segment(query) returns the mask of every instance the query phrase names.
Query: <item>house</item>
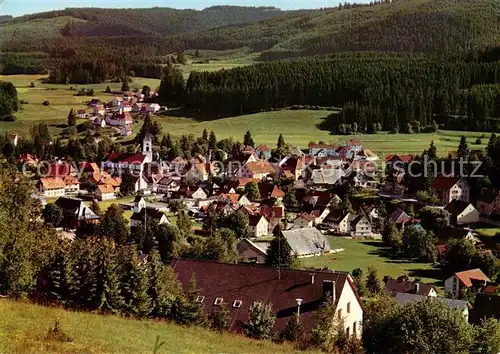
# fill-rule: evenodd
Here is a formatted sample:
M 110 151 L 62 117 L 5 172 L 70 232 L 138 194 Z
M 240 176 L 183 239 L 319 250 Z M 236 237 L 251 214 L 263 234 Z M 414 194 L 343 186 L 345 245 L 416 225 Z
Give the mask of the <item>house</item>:
M 78 193 L 80 189 L 80 183 L 77 177 L 72 175 L 67 175 L 62 177 L 63 180 L 65 184 L 65 195 L 73 195 L 78 194 Z
M 188 188 L 187 192 L 186 193 L 186 197 L 199 200 L 208 198 L 207 194 L 202 188 L 198 187 L 199 188 Z
M 131 228 L 136 227 L 143 226 L 145 221 L 146 222 L 154 221 L 158 224 L 171 224 L 164 212 L 152 208 L 144 207 L 138 212 L 133 213 L 130 220 L 130 224 Z
M 180 188 L 180 179 L 177 179 L 169 176 L 165 176 L 159 180 L 156 185 L 157 193 L 162 194 L 166 194 L 170 192 L 174 192 L 179 190 Z
M 106 117 L 106 121 L 107 125 L 120 127 L 121 126 L 132 125 L 133 123 L 133 119 L 130 113 L 128 112 L 123 112 L 123 110 L 119 110 Z
M 96 127 L 98 127 L 105 128 L 107 124 L 105 119 L 104 118 L 96 117 L 92 122 L 92 124 Z
M 470 188 L 464 179 L 453 177 L 449 177 L 441 175 L 434 180 L 432 187 L 434 194 L 437 195 L 443 205 L 447 205 L 449 203 L 454 199 L 460 200 L 464 202 L 469 202 L 469 196 Z
M 248 162 L 240 167 L 238 171 L 238 177 L 247 178 L 263 179 L 271 174 L 277 173 L 272 165 L 267 161 L 261 160 L 254 162 Z
M 418 301 L 440 301 L 445 303 L 449 307 L 462 313 L 467 322 L 469 318 L 469 312 L 472 308 L 471 304 L 467 301 L 442 297 L 433 297 L 432 300 L 427 297 L 423 295 L 412 294 L 408 293 L 395 293 L 395 300 L 399 305 L 404 306 L 410 303 Z
M 367 217 L 363 214 L 359 214 L 351 223 L 351 236 L 354 237 L 361 237 L 372 236 L 372 226 L 370 222 Z
M 396 225 L 402 229 L 404 229 L 405 224 L 413 219 L 401 208 L 399 206 L 389 217 L 389 221 L 396 224 Z
M 106 112 L 106 110 L 104 106 L 98 104 L 93 107 L 93 112 L 95 115 L 99 115 L 104 116 Z
M 474 223 L 479 222 L 480 214 L 478 210 L 470 203 L 464 201 L 453 199 L 445 208 L 451 215 L 451 219 L 454 224 L 459 225 L 471 224 Z
M 478 242 L 475 231 L 471 229 L 452 227 L 448 227 L 442 228 L 436 231 L 436 237 L 438 240 L 438 245 L 444 245 L 451 239 L 465 239 L 473 242 L 474 243 Z
M 85 109 L 78 109 L 77 112 L 77 117 L 83 119 L 88 117 L 88 116 Z
M 121 105 L 124 100 L 122 97 L 118 97 L 118 95 L 116 98 L 115 96 L 111 102 L 111 106 L 116 107 L 122 106 Z
M 393 279 L 389 277 L 384 279 L 385 285 L 385 290 L 391 294 L 395 295 L 399 293 L 414 294 L 423 296 L 428 297 L 437 297 L 437 290 L 433 285 L 424 283 L 416 282 L 418 281 L 412 282 L 405 278 L 407 277 L 400 277 L 397 279 Z
M 147 112 L 154 113 L 158 112 L 160 109 L 161 108 L 159 104 L 155 103 L 149 103 L 151 104 L 146 104 L 147 108 Z
M 271 234 L 277 225 L 280 224 L 285 215 L 285 210 L 283 205 L 279 205 L 269 206 L 263 205 L 260 209 L 260 214 L 265 216 L 268 221 L 269 225 L 268 226 L 268 233 Z
M 22 165 L 25 166 L 37 166 L 39 162 L 39 160 L 37 156 L 32 154 L 26 153 L 22 153 L 24 154 L 20 154 L 18 159 L 17 162 Z
M 221 194 L 217 199 L 217 201 L 225 203 L 225 204 L 237 206 L 248 205 L 252 204 L 248 198 L 244 195 L 240 195 L 236 193 L 228 193 L 226 194 Z
M 304 257 L 318 256 L 331 251 L 330 244 L 327 238 L 319 230 L 314 227 L 309 227 L 307 228 L 296 228 L 289 230 L 283 230 L 282 233 L 290 247 L 294 256 L 301 258 Z
M 267 236 L 269 231 L 268 228 L 269 223 L 267 219 L 262 215 L 249 215 L 249 226 L 252 236 L 258 238 L 258 237 Z
M 36 187 L 40 194 L 47 198 L 57 197 L 65 195 L 65 191 L 66 185 L 61 177 L 46 177 L 44 178 L 40 178 L 36 185 Z
M 297 180 L 301 177 L 304 170 L 304 163 L 302 157 L 294 156 L 286 156 L 278 164 L 280 172 L 283 176 L 288 177 L 290 176 L 293 180 Z
M 262 182 L 258 183 L 258 185 L 259 190 L 261 199 L 263 200 L 268 199 L 272 199 L 281 200 L 284 198 L 285 194 L 279 187 L 278 185 L 268 182 Z
M 297 219 L 294 219 L 293 224 L 295 228 L 313 228 L 315 219 L 314 215 L 307 213 L 302 213 L 295 218 Z
M 94 213 L 83 201 L 76 199 L 64 197 L 61 197 L 56 200 L 55 204 L 62 209 L 63 213 L 63 224 L 65 228 L 76 229 L 80 223 L 85 222 L 91 222 L 93 223 L 99 221 L 99 216 Z
M 187 181 L 194 182 L 207 181 L 209 178 L 209 173 L 206 166 L 210 164 L 202 163 L 190 163 L 187 168 L 189 169 L 184 173 L 184 179 Z
M 320 157 L 333 156 L 338 156 L 337 151 L 338 147 L 337 145 L 323 144 L 310 143 L 308 146 L 309 150 L 309 155 L 314 156 Z
M 256 149 L 255 147 L 255 152 L 260 159 L 268 160 L 271 156 L 271 152 L 272 150 L 266 145 L 259 145 Z
M 345 172 L 339 168 L 329 168 L 325 166 L 325 167 L 313 169 L 310 171 L 310 175 L 307 179 L 307 185 L 311 186 L 315 186 L 320 187 L 318 186 L 330 187 L 336 184 L 341 182 L 343 177 L 345 176 Z
M 346 211 L 339 210 L 335 210 L 330 213 L 323 222 L 328 225 L 332 230 L 334 232 L 340 234 L 350 234 L 351 228 L 351 223 L 355 216 Z
M 266 251 L 248 239 L 243 237 L 236 245 L 236 247 L 240 261 L 246 263 L 257 263 L 261 264 L 265 263 L 265 259 L 267 254 Z
M 102 184 L 97 186 L 95 193 L 96 198 L 101 201 L 114 199 L 116 198 L 114 186 L 106 184 Z
M 271 304 L 276 320 L 273 327 L 271 335 L 278 333 L 294 315 L 298 311 L 300 322 L 307 334 L 316 326 L 316 318 L 315 314 L 325 300 L 331 300 L 335 308 L 335 316 L 342 319 L 347 337 L 361 338 L 364 307 L 351 277 L 347 272 L 325 270 L 319 271 L 283 269 L 278 272 L 276 268 L 253 265 L 223 263 L 201 260 L 175 259 L 172 263 L 172 267 L 185 292 L 189 287 L 190 279 L 194 276 L 200 294 L 197 299 L 206 316 L 218 310 L 224 303 L 229 311 L 231 331 L 242 331 L 242 324 L 248 322 L 249 308 L 256 302 Z
M 375 153 L 368 149 L 361 149 L 360 151 L 356 153 L 354 158 L 357 159 L 365 161 L 377 161 L 380 159 L 379 158 Z
M 496 192 L 485 190 L 483 190 L 478 197 L 476 201 L 476 208 L 480 214 L 487 216 L 496 215 L 500 215 L 500 192 Z
M 449 296 L 456 298 L 460 296 L 462 290 L 474 287 L 480 287 L 486 283 L 492 281 L 478 268 L 473 269 L 455 273 L 452 276 L 445 280 L 445 293 Z
M 21 137 L 18 134 L 9 132 L 7 135 L 7 137 L 9 141 L 9 143 L 15 147 L 17 146 L 19 141 Z
M 347 149 L 347 153 L 349 158 L 354 158 L 358 152 L 359 153 L 363 148 L 360 140 L 354 139 L 350 139 L 346 141 L 345 148 Z

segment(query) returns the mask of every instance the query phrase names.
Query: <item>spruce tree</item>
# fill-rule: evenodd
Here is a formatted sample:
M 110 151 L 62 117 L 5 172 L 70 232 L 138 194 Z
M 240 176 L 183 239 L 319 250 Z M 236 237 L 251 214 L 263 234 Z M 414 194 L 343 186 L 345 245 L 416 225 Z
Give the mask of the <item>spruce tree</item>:
M 69 305 L 71 301 L 72 273 L 73 266 L 72 259 L 70 252 L 70 245 L 63 241 L 59 246 L 53 262 L 49 268 L 46 292 L 51 301 L 55 301 Z
M 247 131 L 244 136 L 243 144 L 246 146 L 249 146 L 254 147 L 255 145 L 250 131 Z
M 266 265 L 275 267 L 286 268 L 291 268 L 293 264 L 293 257 L 291 254 L 291 249 L 286 239 L 281 232 L 276 232 L 275 237 L 271 240 L 266 256 L 265 261 Z
M 208 142 L 209 137 L 208 132 L 209 131 L 205 128 L 202 133 L 202 137 L 201 137 L 204 142 Z
M 293 315 L 286 324 L 280 332 L 279 337 L 280 341 L 297 342 L 304 337 L 305 334 L 304 329 L 296 312 Z
M 122 82 L 121 91 L 124 92 L 129 91 L 130 89 L 128 81 L 128 78 L 124 77 L 122 80 Z
M 284 138 L 282 134 L 280 134 L 277 142 L 277 148 L 280 149 L 284 147 L 285 146 L 285 142 Z
M 105 313 L 119 313 L 124 307 L 124 300 L 122 296 L 120 282 L 120 272 L 116 254 L 110 241 L 102 240 L 97 246 L 96 282 L 96 287 L 93 302 L 93 307 Z
M 457 157 L 466 159 L 468 157 L 469 151 L 467 142 L 465 136 L 462 136 L 460 140 L 457 152 Z
M 139 318 L 147 317 L 151 311 L 151 301 L 149 295 L 149 282 L 148 273 L 145 265 L 141 264 L 138 255 L 138 249 L 133 245 L 124 247 L 122 258 L 122 266 L 123 264 L 121 283 L 121 293 L 124 300 L 124 312 Z
M 210 133 L 208 143 L 208 148 L 212 150 L 215 150 L 217 147 L 217 139 L 215 134 L 214 131 L 210 131 Z
M 68 115 L 67 122 L 68 126 L 75 126 L 77 121 L 77 117 L 74 111 L 74 109 L 70 109 L 70 111 Z
M 165 318 L 169 316 L 171 312 L 173 304 L 180 293 L 180 286 L 174 274 L 171 269 L 164 265 L 161 259 L 156 247 L 152 247 L 154 248 L 149 252 L 147 265 L 149 281 L 149 297 L 151 301 L 151 316 L 158 318 Z
M 176 224 L 182 235 L 188 235 L 191 231 L 191 221 L 186 211 L 179 211 L 177 220 Z
M 366 286 L 369 292 L 374 295 L 379 293 L 383 289 L 382 288 L 378 274 L 377 269 L 374 267 L 370 266 L 368 269 L 368 276 L 366 282 Z
M 174 320 L 177 324 L 184 325 L 200 323 L 204 322 L 204 318 L 203 309 L 201 305 L 197 300 L 200 295 L 198 287 L 197 289 L 196 281 L 194 273 L 190 280 L 188 290 L 185 295 L 180 295 L 177 297 L 173 307 L 173 313 L 172 315 Z

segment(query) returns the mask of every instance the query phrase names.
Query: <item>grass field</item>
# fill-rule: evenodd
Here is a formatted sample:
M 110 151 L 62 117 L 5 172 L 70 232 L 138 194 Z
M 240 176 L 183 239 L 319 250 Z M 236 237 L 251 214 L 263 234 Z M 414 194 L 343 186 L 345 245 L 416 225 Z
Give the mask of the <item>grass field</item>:
M 480 146 L 472 144 L 482 133 L 474 132 L 442 131 L 431 134 L 417 134 L 411 135 L 382 133 L 374 135 L 364 135 L 346 136 L 330 135 L 328 131 L 321 130 L 319 126 L 332 111 L 320 110 L 282 110 L 207 121 L 199 121 L 186 117 L 179 117 L 175 111 L 155 117 L 161 124 L 164 132 L 176 137 L 186 134 L 201 135 L 203 129 L 213 130 L 219 139 L 231 137 L 241 141 L 245 132 L 251 130 L 254 141 L 258 144 L 262 143 L 274 146 L 280 133 L 284 135 L 286 142 L 304 149 L 310 141 L 340 143 L 350 138 L 360 139 L 364 146 L 375 151 L 380 155 L 388 153 L 421 153 L 433 139 L 440 155 L 446 155 L 457 148 L 461 134 L 466 136 L 472 149 L 483 148 L 487 142 L 489 134 L 485 133 Z M 43 84 L 39 81 L 43 76 L 31 75 L 14 75 L 12 76 L 0 76 L 0 80 L 12 81 L 18 90 L 20 99 L 29 102 L 16 114 L 17 122 L 0 122 L 0 132 L 12 131 L 24 135 L 28 133 L 30 125 L 40 122 L 47 122 L 53 135 L 59 133 L 66 123 L 69 110 L 83 108 L 90 97 L 86 96 L 74 96 L 76 91 L 69 89 L 93 88 L 95 93 L 94 97 L 110 101 L 114 95 L 103 93 L 108 84 L 112 91 L 118 91 L 122 83 L 106 83 L 87 85 L 57 85 Z M 233 58 L 223 59 L 206 64 L 191 64 L 201 70 L 217 70 L 230 64 L 247 65 L 252 57 L 243 57 L 238 60 Z M 134 78 L 130 88 L 141 88 L 144 84 L 156 89 L 159 85 L 160 79 Z M 50 102 L 49 107 L 41 104 L 46 100 Z M 32 81 L 36 84 L 35 88 L 28 87 Z M 138 131 L 140 126 L 134 126 L 134 132 Z
M 360 268 L 366 273 L 368 266 L 372 266 L 376 267 L 381 278 L 386 275 L 391 276 L 395 278 L 401 275 L 406 274 L 412 277 L 418 277 L 424 282 L 435 284 L 437 286 L 443 286 L 444 276 L 439 269 L 434 269 L 431 264 L 423 263 L 415 263 L 399 259 L 395 259 L 389 255 L 387 247 L 384 247 L 381 241 L 371 240 L 355 240 L 343 237 L 329 237 L 332 249 L 338 249 L 342 248 L 346 250 L 340 253 L 301 259 L 303 266 L 319 268 L 327 267 L 334 270 L 345 271 L 351 272 L 354 268 Z
M 2 299 L 0 305 L 0 353 L 120 353 L 153 353 L 153 349 L 158 336 L 165 343 L 157 352 L 158 354 L 169 353 L 257 353 L 262 354 L 285 353 L 294 353 L 294 349 L 288 345 L 276 345 L 269 342 L 252 341 L 243 337 L 227 334 L 222 335 L 215 332 L 193 327 L 187 328 L 168 323 L 145 320 L 140 321 L 120 318 L 115 316 L 109 316 L 72 312 Z M 45 339 L 49 327 L 53 326 L 56 319 L 60 322 L 61 328 L 74 340 L 70 343 L 62 343 Z

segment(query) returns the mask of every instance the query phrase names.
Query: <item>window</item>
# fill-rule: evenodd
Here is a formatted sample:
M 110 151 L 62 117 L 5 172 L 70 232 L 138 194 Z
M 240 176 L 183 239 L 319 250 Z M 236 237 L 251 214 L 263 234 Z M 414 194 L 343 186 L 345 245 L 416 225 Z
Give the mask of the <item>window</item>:
M 199 303 L 202 303 L 203 302 L 205 297 L 203 296 L 197 296 L 196 300 L 195 301 Z
M 240 308 L 242 304 L 242 300 L 235 300 L 233 303 L 233 307 L 236 308 Z
M 214 302 L 214 305 L 219 306 L 222 304 L 223 300 L 223 298 L 216 298 Z
M 350 313 L 350 302 L 348 302 L 347 305 L 347 313 Z
M 338 312 L 338 318 L 341 319 L 342 319 L 342 309 L 339 309 Z
M 346 329 L 346 337 L 349 337 L 350 335 L 350 329 L 348 326 Z
M 355 320 L 353 323 L 352 329 L 353 327 L 353 336 L 356 336 L 357 332 L 357 323 Z

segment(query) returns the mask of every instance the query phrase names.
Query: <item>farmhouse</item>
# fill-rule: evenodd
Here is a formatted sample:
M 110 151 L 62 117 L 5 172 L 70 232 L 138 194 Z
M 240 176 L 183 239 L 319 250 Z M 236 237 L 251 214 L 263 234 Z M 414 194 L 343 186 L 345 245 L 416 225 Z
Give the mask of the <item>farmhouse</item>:
M 44 197 L 49 198 L 61 196 L 64 196 L 65 192 L 66 185 L 61 177 L 47 177 L 45 178 L 40 178 L 36 186 L 38 190 Z
M 454 177 L 448 177 L 441 175 L 434 180 L 432 188 L 433 189 L 433 193 L 437 195 L 443 205 L 447 205 L 449 203 L 454 199 L 460 200 L 464 202 L 469 202 L 469 194 L 470 188 L 467 183 L 463 179 Z
M 362 237 L 371 236 L 372 234 L 372 227 L 370 222 L 366 216 L 362 214 L 359 214 L 351 223 L 351 236 L 354 237 Z
M 115 190 L 112 185 L 104 184 L 102 184 L 97 186 L 95 193 L 96 198 L 101 201 L 115 199 L 115 197 L 116 199 Z
M 274 268 L 254 265 L 219 263 L 211 261 L 176 259 L 171 263 L 174 270 L 185 291 L 189 288 L 190 279 L 194 277 L 200 290 L 200 295 L 197 299 L 207 315 L 219 310 L 221 305 L 226 305 L 230 315 L 231 331 L 242 331 L 241 324 L 248 322 L 249 308 L 256 302 L 271 304 L 276 317 L 276 321 L 273 328 L 273 333 L 279 332 L 292 317 L 294 313 L 298 312 L 300 322 L 307 334 L 313 329 L 316 323 L 315 313 L 326 299 L 333 301 L 335 308 L 335 317 L 342 319 L 346 335 L 360 338 L 362 331 L 363 314 L 364 308 L 362 302 L 358 295 L 352 279 L 348 273 L 336 271 L 317 271 L 284 269 L 279 272 Z

